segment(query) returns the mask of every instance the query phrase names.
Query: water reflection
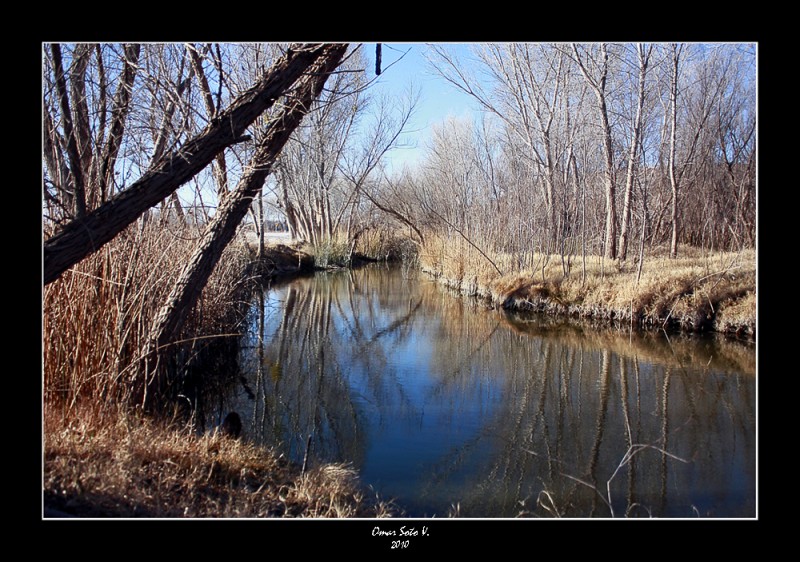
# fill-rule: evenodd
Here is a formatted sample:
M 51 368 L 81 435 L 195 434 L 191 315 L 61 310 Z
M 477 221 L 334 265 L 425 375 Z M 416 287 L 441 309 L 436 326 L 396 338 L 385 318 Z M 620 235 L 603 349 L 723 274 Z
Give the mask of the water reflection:
M 240 360 L 245 382 L 228 403 L 242 413 L 247 437 L 265 445 L 279 444 L 296 463 L 351 462 L 383 498 L 394 498 L 409 516 L 444 516 L 456 509 L 464 517 L 561 516 L 754 517 L 755 513 L 755 356 L 753 349 L 720 340 L 597 331 L 580 324 L 510 317 L 467 299 L 455 298 L 427 279 L 408 278 L 400 270 L 374 267 L 320 274 L 258 293 Z

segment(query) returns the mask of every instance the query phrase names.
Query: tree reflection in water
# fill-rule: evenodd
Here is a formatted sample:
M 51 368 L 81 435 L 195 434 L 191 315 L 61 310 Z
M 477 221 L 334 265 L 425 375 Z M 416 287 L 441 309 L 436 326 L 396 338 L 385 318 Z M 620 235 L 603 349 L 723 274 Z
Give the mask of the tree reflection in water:
M 517 318 L 483 307 L 478 301 L 454 297 L 430 280 L 409 278 L 398 269 L 377 266 L 324 273 L 267 289 L 255 296 L 251 329 L 243 342 L 240 361 L 251 395 L 242 389 L 228 399 L 242 414 L 248 438 L 268 446 L 278 446 L 296 462 L 351 462 L 383 498 L 392 498 L 412 516 L 444 516 L 456 504 L 464 517 L 562 516 L 755 517 L 755 356 L 753 348 L 719 339 L 596 330 L 583 325 L 540 318 Z

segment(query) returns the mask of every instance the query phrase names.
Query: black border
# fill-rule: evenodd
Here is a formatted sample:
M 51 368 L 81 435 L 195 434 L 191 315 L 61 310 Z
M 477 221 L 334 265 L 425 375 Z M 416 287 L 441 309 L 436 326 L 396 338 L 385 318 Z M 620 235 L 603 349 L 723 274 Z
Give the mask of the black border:
M 526 8 L 503 5 L 443 8 L 450 16 L 431 17 L 426 10 L 392 4 L 373 4 L 361 7 L 341 6 L 331 17 L 310 6 L 296 6 L 296 12 L 263 4 L 242 8 L 264 14 L 236 15 L 230 6 L 229 15 L 212 13 L 219 7 L 195 5 L 172 15 L 143 5 L 95 8 L 84 4 L 65 15 L 50 9 L 36 36 L 7 46 L 13 60 L 11 79 L 23 83 L 22 92 L 10 88 L 11 97 L 24 102 L 20 116 L 41 115 L 41 43 L 48 41 L 185 41 L 189 40 L 240 41 L 470 42 L 475 41 L 671 41 L 706 41 L 757 42 L 759 54 L 758 221 L 758 374 L 782 371 L 765 369 L 771 355 L 762 351 L 771 344 L 773 298 L 764 287 L 770 262 L 761 249 L 772 247 L 773 216 L 770 206 L 790 186 L 767 182 L 777 164 L 769 148 L 770 103 L 771 72 L 783 67 L 772 58 L 780 49 L 757 28 L 755 13 L 728 6 L 602 5 L 594 14 L 579 5 L 556 5 L 550 13 L 534 5 Z M 23 395 L 34 401 L 32 407 L 25 400 L 25 427 L 35 428 L 36 435 L 22 438 L 16 424 L 5 424 L 13 440 L 36 449 L 23 454 L 23 482 L 24 495 L 6 505 L 12 521 L 34 524 L 31 547 L 38 552 L 158 553 L 165 554 L 258 553 L 258 557 L 319 554 L 402 553 L 478 554 L 483 551 L 533 557 L 587 553 L 625 556 L 661 554 L 735 551 L 744 537 L 757 538 L 775 519 L 767 506 L 774 503 L 763 487 L 766 468 L 759 453 L 758 518 L 754 520 L 650 520 L 622 521 L 594 520 L 447 520 L 439 519 L 331 520 L 43 520 L 41 516 L 41 309 L 33 316 L 37 369 L 14 367 L 7 372 L 14 382 L 12 400 L 16 402 L 16 380 L 25 381 Z M 428 526 L 429 536 L 409 539 L 410 548 L 392 550 L 385 539 L 372 536 L 373 528 L 393 529 Z M 11 182 L 7 186 L 32 195 L 31 218 L 26 218 L 24 240 L 41 240 L 40 188 Z M 36 256 L 32 268 L 40 278 L 21 285 L 37 293 L 28 297 L 41 305 L 41 246 L 19 252 L 13 243 L 8 246 L 26 258 Z M 759 391 L 759 452 L 766 450 L 764 425 L 774 406 L 766 407 Z M 41 144 L 40 128 L 23 119 L 21 129 L 34 146 Z M 41 164 L 32 161 L 30 181 L 26 172 L 24 184 L 41 185 Z M 769 394 L 791 374 L 785 367 L 779 380 L 765 382 Z M 793 509 L 792 494 L 786 494 L 783 509 Z M 12 469 L 9 484 L 15 490 L 17 475 Z M 6 462 L 11 465 L 18 455 L 7 455 Z M 17 357 L 10 365 L 28 365 Z M 92 13 L 103 15 L 97 20 L 86 19 Z M 786 236 L 780 241 L 790 244 L 793 238 Z M 12 138 L 27 148 L 30 143 Z M 14 356 L 21 351 L 10 345 Z M 766 216 L 771 228 L 763 227 Z

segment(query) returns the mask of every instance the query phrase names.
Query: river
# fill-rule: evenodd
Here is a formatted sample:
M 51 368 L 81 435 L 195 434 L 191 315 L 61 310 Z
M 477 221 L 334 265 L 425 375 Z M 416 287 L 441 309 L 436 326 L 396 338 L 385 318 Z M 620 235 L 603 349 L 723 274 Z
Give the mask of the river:
M 719 338 L 604 329 L 537 316 L 517 316 L 488 308 L 479 301 L 454 295 L 424 275 L 380 264 L 360 269 L 323 272 L 270 287 L 255 295 L 239 356 L 240 384 L 220 399 L 219 414 L 234 408 L 243 418 L 245 439 L 281 449 L 288 458 L 311 467 L 328 462 L 348 463 L 358 470 L 362 482 L 385 500 L 393 500 L 406 516 L 500 518 L 524 516 L 588 518 L 607 517 L 756 518 L 756 357 L 754 345 Z

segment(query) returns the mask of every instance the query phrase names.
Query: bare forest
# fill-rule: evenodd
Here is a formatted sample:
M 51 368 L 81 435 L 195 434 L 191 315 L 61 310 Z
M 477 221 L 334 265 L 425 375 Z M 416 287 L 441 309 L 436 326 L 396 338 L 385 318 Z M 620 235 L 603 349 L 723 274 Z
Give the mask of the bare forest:
M 318 245 L 335 238 L 350 242 L 367 230 L 406 228 L 420 242 L 424 230 L 461 232 L 482 248 L 525 255 L 534 251 L 599 254 L 624 260 L 639 249 L 667 245 L 673 258 L 684 244 L 721 251 L 755 246 L 756 110 L 755 45 L 730 44 L 478 44 L 471 46 L 473 61 L 465 66 L 442 46 L 429 46 L 430 69 L 473 96 L 484 111 L 477 121 L 451 120 L 439 124 L 422 162 L 414 169 L 386 176 L 380 157 L 400 142 L 418 99 L 399 90 L 393 99 L 374 97 L 368 83 L 376 78 L 362 46 L 347 57 L 276 161 L 265 203 L 278 210 L 296 238 Z M 43 157 L 45 238 L 55 229 L 94 210 L 133 185 L 166 154 L 176 152 L 215 119 L 271 65 L 282 49 L 279 45 L 76 45 L 46 47 L 43 54 Z M 162 219 L 202 224 L 244 172 L 257 141 L 255 132 L 228 145 L 182 184 L 147 208 Z
M 755 245 L 756 115 L 755 51 L 752 45 L 619 44 L 557 45 L 474 45 L 475 75 L 468 74 L 444 47 L 434 47 L 430 58 L 436 70 L 456 87 L 472 94 L 485 111 L 485 119 L 475 123 L 448 122 L 441 125 L 422 171 L 402 179 L 410 186 L 397 194 L 416 192 L 425 220 L 447 224 L 490 248 L 525 256 L 534 251 L 557 254 L 592 254 L 625 260 L 643 250 L 667 244 L 671 257 L 679 255 L 682 244 L 724 251 Z

